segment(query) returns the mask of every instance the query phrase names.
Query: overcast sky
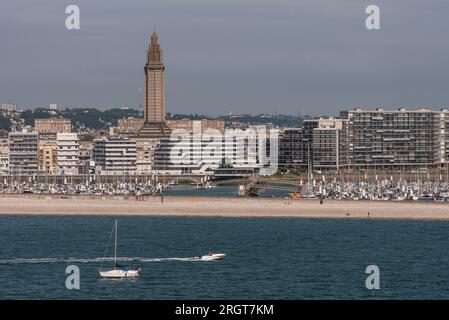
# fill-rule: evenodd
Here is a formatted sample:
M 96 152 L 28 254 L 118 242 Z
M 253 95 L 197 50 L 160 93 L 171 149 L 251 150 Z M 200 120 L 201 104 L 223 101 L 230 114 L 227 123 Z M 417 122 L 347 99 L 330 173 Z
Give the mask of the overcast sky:
M 196 113 L 221 114 L 245 112 L 249 113 L 330 114 L 357 106 L 370 108 L 380 106 L 387 108 L 426 106 L 435 109 L 449 105 L 449 0 L 162 0 L 38 0 L 0 1 L 0 103 L 12 102 L 27 107 L 37 107 L 55 103 L 62 107 L 92 107 L 105 108 L 139 105 L 139 92 L 142 85 L 146 50 L 154 25 L 159 35 L 166 66 L 167 111 L 175 113 Z M 65 27 L 65 7 L 71 4 L 79 5 L 81 13 L 81 30 L 68 31 Z M 381 8 L 381 30 L 366 30 L 365 25 L 365 7 L 374 3 Z

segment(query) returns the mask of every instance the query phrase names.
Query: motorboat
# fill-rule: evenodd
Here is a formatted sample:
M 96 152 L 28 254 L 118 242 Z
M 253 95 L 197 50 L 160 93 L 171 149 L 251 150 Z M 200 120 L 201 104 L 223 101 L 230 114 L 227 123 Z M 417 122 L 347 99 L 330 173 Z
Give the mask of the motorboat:
M 214 253 L 208 253 L 210 254 L 206 255 L 200 257 L 199 256 L 200 260 L 206 261 L 210 261 L 219 260 L 223 259 L 226 254 Z

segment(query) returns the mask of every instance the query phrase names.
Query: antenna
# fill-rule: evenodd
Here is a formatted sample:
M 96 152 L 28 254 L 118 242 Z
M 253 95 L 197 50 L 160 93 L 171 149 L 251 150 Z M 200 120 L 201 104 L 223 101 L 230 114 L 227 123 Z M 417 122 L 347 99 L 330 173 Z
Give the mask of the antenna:
M 140 88 L 139 99 L 139 111 L 142 111 L 142 88 Z

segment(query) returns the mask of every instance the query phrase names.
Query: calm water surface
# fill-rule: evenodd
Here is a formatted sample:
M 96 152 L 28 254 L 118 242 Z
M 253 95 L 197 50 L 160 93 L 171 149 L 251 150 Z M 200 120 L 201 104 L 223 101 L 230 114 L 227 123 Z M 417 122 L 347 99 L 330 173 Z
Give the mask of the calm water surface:
M 115 217 L 43 216 L 0 216 L 0 298 L 115 299 L 272 299 L 328 298 L 333 299 L 376 298 L 403 298 L 412 299 L 449 298 L 449 222 L 366 220 L 341 220 L 273 218 L 137 217 L 119 217 L 119 240 L 118 255 L 129 264 L 139 266 L 144 270 L 141 277 L 134 280 L 111 280 L 99 279 L 98 272 Z M 365 267 L 372 264 L 379 265 L 381 272 L 381 290 L 369 291 L 365 288 Z M 78 265 L 81 273 L 81 289 L 77 291 L 65 289 L 65 268 L 72 264 Z M 225 260 L 213 262 L 198 261 L 191 258 L 212 251 L 227 253 Z M 104 267 L 111 267 L 113 262 L 107 261 Z M 108 256 L 114 255 L 111 249 Z

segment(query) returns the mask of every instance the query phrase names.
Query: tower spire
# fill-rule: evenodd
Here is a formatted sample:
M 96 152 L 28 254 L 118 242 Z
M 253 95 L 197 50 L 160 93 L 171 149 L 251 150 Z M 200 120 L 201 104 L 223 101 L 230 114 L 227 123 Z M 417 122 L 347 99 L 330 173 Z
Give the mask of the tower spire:
M 151 36 L 150 44 L 148 48 L 147 64 L 162 64 L 162 50 L 159 43 L 157 34 L 154 30 Z
M 144 81 L 144 127 L 140 130 L 139 135 L 157 138 L 165 136 L 171 132 L 165 122 L 165 66 L 163 62 L 162 50 L 159 43 L 157 34 L 154 26 L 151 36 L 150 43 L 147 50 L 147 60 L 144 69 L 145 76 Z

